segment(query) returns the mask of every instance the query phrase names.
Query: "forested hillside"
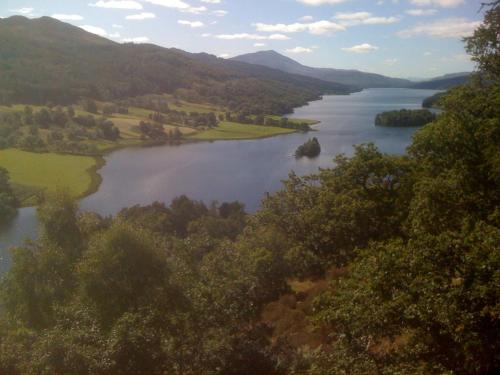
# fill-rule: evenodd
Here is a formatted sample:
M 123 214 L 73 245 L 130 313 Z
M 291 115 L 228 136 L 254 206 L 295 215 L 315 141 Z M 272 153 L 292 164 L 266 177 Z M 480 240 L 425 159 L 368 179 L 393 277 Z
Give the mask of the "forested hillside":
M 160 203 L 123 209 L 115 218 L 104 218 L 92 213 L 79 213 L 76 204 L 63 192 L 47 198 L 38 210 L 42 238 L 13 251 L 13 265 L 0 287 L 0 374 L 101 374 L 334 375 L 492 375 L 500 372 L 500 58 L 498 35 L 500 1 L 489 6 L 483 25 L 465 43 L 484 78 L 449 91 L 440 103 L 444 113 L 417 132 L 406 156 L 383 155 L 373 144 L 356 145 L 354 157 L 337 156 L 333 167 L 320 170 L 316 175 L 301 177 L 291 174 L 281 191 L 265 198 L 259 212 L 248 216 L 238 202 L 207 205 L 180 196 L 168 206 Z M 319 332 L 311 341 L 290 340 L 282 332 L 310 329 Z M 300 283 L 321 286 L 312 300 L 295 286 Z M 271 320 L 269 306 L 281 305 Z M 296 312 L 284 322 L 284 311 Z
M 466 83 L 470 77 L 470 73 L 462 73 L 460 74 L 456 74 L 433 78 L 435 79 L 419 82 L 414 84 L 409 87 L 419 89 L 446 90 L 450 88 L 462 85 Z
M 71 104 L 83 97 L 107 101 L 154 93 L 169 93 L 192 102 L 203 102 L 223 106 L 235 111 L 246 111 L 252 113 L 282 114 L 291 112 L 294 107 L 300 106 L 327 93 L 347 94 L 353 90 L 346 86 L 289 74 L 271 69 L 218 59 L 214 56 L 189 54 L 175 49 L 168 49 L 149 44 L 119 44 L 92 34 L 74 26 L 46 17 L 34 19 L 16 16 L 0 20 L 0 104 L 18 103 L 31 104 Z

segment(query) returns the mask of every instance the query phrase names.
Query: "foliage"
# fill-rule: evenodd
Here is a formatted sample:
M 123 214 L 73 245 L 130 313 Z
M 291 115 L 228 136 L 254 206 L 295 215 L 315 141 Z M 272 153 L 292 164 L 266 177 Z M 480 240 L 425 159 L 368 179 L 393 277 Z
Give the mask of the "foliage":
M 315 138 L 310 139 L 296 149 L 295 156 L 298 158 L 306 156 L 310 158 L 317 157 L 321 152 L 321 147 L 318 140 L 314 137 Z
M 107 141 L 117 141 L 120 137 L 120 130 L 115 127 L 113 122 L 105 117 L 97 118 L 89 114 L 80 114 L 76 116 L 72 107 L 55 107 L 54 109 L 42 107 L 35 111 L 32 107 L 26 106 L 23 111 L 15 110 L 0 112 L 0 134 L 5 136 L 0 148 L 16 147 L 28 151 L 44 152 L 49 151 L 83 154 L 93 154 L 96 150 L 86 142 L 102 140 Z M 90 108 L 85 104 L 86 110 L 97 112 L 97 109 Z
M 435 94 L 430 97 L 424 99 L 422 105 L 423 108 L 439 108 L 441 104 L 440 103 L 441 99 L 446 96 L 446 92 L 440 92 L 436 94 Z
M 480 71 L 489 79 L 498 81 L 500 77 L 500 55 L 499 51 L 500 41 L 500 35 L 499 31 L 500 25 L 500 1 L 496 0 L 489 3 L 489 8 L 486 12 L 482 25 L 477 28 L 472 36 L 465 38 L 467 52 L 472 55 L 472 59 L 478 63 Z
M 11 188 L 9 178 L 9 174 L 7 170 L 1 167 L 0 168 L 0 224 L 1 224 L 7 221 L 17 212 L 16 207 L 18 203 Z
M 422 126 L 428 124 L 436 119 L 436 115 L 426 109 L 414 110 L 403 109 L 401 110 L 385 112 L 378 114 L 375 119 L 375 126 L 401 127 L 413 127 Z

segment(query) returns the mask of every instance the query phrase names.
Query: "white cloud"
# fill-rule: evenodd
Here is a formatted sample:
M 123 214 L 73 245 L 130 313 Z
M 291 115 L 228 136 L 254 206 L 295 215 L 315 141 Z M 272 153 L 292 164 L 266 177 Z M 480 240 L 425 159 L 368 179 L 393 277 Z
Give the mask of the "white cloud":
M 413 16 L 430 16 L 436 14 L 437 10 L 435 9 L 410 9 L 406 11 L 406 14 Z
M 227 15 L 228 13 L 228 11 L 224 10 L 215 10 L 211 13 L 219 17 L 222 17 Z
M 108 34 L 108 37 L 113 38 L 120 38 L 121 35 L 119 34 L 121 33 L 115 32 L 111 34 Z
M 259 43 L 254 43 L 254 45 L 252 46 L 257 47 L 264 47 L 267 45 L 264 43 L 257 42 Z
M 207 11 L 207 8 L 203 6 L 199 6 L 201 7 L 191 7 L 184 9 L 180 9 L 181 11 L 182 12 L 196 14 L 201 14 Z
M 237 33 L 235 34 L 222 34 L 216 35 L 216 39 L 229 40 L 265 40 L 269 38 L 266 36 L 256 34 L 242 33 Z
M 112 27 L 115 28 L 119 29 L 123 28 L 123 26 L 118 24 L 112 24 Z
M 22 7 L 22 8 L 14 10 L 12 10 L 13 13 L 17 13 L 25 15 L 28 15 L 32 13 L 34 9 L 33 7 Z
M 399 22 L 399 18 L 395 17 L 382 17 L 374 16 L 368 12 L 353 12 L 349 13 L 337 13 L 334 18 L 339 21 L 340 24 L 344 26 L 366 25 L 383 24 L 390 24 L 394 23 Z
M 282 34 L 260 35 L 262 34 L 239 33 L 233 34 L 223 34 L 215 35 L 215 38 L 225 40 L 287 40 L 291 39 L 287 36 Z
M 342 13 L 337 13 L 335 17 L 335 18 L 339 20 L 343 20 L 352 21 L 365 19 L 371 17 L 371 13 L 367 12 L 355 12 L 347 13 L 349 12 L 346 12 Z
M 314 19 L 314 17 L 309 15 L 305 15 L 307 16 L 304 16 L 300 18 L 299 19 L 300 22 L 309 23 L 313 21 Z
M 186 9 L 190 7 L 190 5 L 180 0 L 142 0 L 142 1 L 156 5 L 163 6 L 169 8 L 182 9 Z
M 152 19 L 156 18 L 156 15 L 154 13 L 146 12 L 142 12 L 142 13 L 130 15 L 126 16 L 125 19 L 130 20 L 139 20 Z
M 384 64 L 390 66 L 392 66 L 398 63 L 399 60 L 396 58 L 390 58 L 392 59 L 388 59 L 384 60 Z
M 342 50 L 347 52 L 354 53 L 367 53 L 375 51 L 379 49 L 379 47 L 366 43 L 362 43 L 364 44 L 357 45 L 350 47 L 346 47 L 342 48 Z
M 212 4 L 220 4 L 221 2 L 221 0 L 201 0 L 201 2 Z
M 291 49 L 286 49 L 285 52 L 295 54 L 312 53 L 313 51 L 314 50 L 310 48 L 300 47 L 299 46 Z
M 204 26 L 204 23 L 200 21 L 192 21 L 182 20 L 178 20 L 178 24 L 191 27 L 192 28 L 199 28 Z
M 122 41 L 126 43 L 135 43 L 139 44 L 141 43 L 145 43 L 149 42 L 149 38 L 147 37 L 135 37 L 133 38 L 124 38 Z
M 298 2 L 303 4 L 312 6 L 329 5 L 334 5 L 339 4 L 346 1 L 347 0 L 297 0 Z
M 212 34 L 210 33 L 203 33 L 201 36 L 205 38 L 212 36 Z
M 101 0 L 94 3 L 89 3 L 89 6 L 96 7 L 112 9 L 120 9 L 139 10 L 143 9 L 142 5 L 139 2 L 131 0 Z
M 63 21 L 79 21 L 85 19 L 81 16 L 76 14 L 54 14 L 50 17 Z
M 464 18 L 446 18 L 448 19 L 443 19 L 430 23 L 422 23 L 410 28 L 398 32 L 399 37 L 407 38 L 422 35 L 441 38 L 459 38 L 471 35 L 472 33 L 481 23 L 480 21 L 471 21 Z
M 420 6 L 439 6 L 443 8 L 451 8 L 456 7 L 465 3 L 465 0 L 412 0 L 410 1 L 413 5 Z
M 108 36 L 107 31 L 102 28 L 96 26 L 88 25 L 84 25 L 79 27 L 90 33 L 95 34 L 99 36 L 104 37 Z
M 187 3 L 181 0 L 143 0 L 141 1 L 156 5 L 161 6 L 178 10 L 182 12 L 190 13 L 195 14 L 200 14 L 206 12 L 207 8 L 204 6 L 194 7 Z
M 272 34 L 268 36 L 269 41 L 270 40 L 288 40 L 291 38 L 283 34 Z
M 270 24 L 258 23 L 254 24 L 257 30 L 261 32 L 272 32 L 289 33 L 308 32 L 314 35 L 320 35 L 327 34 L 338 31 L 344 31 L 345 27 L 336 23 L 329 21 L 322 20 L 324 21 L 320 21 L 309 23 L 278 24 Z
M 230 57 L 230 55 L 226 53 L 224 53 L 217 56 L 220 58 L 226 59 Z

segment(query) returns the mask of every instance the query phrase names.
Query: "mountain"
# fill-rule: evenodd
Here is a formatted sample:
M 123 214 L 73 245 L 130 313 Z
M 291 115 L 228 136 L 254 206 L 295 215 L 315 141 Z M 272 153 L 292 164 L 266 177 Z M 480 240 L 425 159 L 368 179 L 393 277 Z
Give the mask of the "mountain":
M 413 82 L 404 79 L 392 78 L 377 74 L 363 72 L 355 70 L 349 70 L 325 68 L 315 68 L 306 66 L 299 63 L 292 59 L 271 50 L 241 55 L 231 59 L 233 60 L 278 69 L 287 73 L 298 74 L 323 80 L 330 82 L 335 82 L 346 85 L 351 85 L 363 88 L 388 87 L 409 87 Z
M 169 49 L 150 44 L 120 44 L 87 32 L 75 26 L 47 17 L 32 19 L 19 16 L 0 19 L 0 103 L 65 104 L 76 102 L 83 97 L 111 101 L 133 96 L 166 93 L 195 102 L 204 102 L 227 107 L 233 111 L 276 113 L 287 113 L 296 107 L 327 94 L 346 94 L 353 91 L 351 87 L 300 75 L 296 75 L 265 67 L 221 59 L 207 54 L 192 54 L 176 49 Z
M 457 73 L 449 74 L 441 76 L 428 80 L 421 82 L 416 83 L 411 86 L 412 88 L 423 89 L 446 90 L 453 87 L 457 86 L 462 85 L 467 82 L 471 74 L 470 72 L 463 72 L 461 73 Z

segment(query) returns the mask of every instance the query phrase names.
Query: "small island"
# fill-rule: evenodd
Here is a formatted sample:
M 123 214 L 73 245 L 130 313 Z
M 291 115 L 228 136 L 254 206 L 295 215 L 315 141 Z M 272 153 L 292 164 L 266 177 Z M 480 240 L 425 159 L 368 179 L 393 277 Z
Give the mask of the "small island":
M 314 137 L 314 138 L 310 139 L 306 142 L 297 148 L 295 155 L 296 158 L 300 158 L 305 156 L 311 158 L 317 157 L 321 152 L 321 147 L 318 140 Z
M 436 115 L 427 109 L 412 110 L 404 109 L 402 110 L 390 111 L 381 113 L 376 116 L 375 121 L 375 126 L 394 127 L 419 127 L 428 124 L 436 119 Z

